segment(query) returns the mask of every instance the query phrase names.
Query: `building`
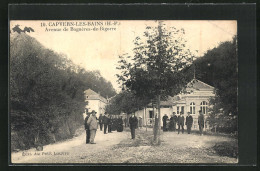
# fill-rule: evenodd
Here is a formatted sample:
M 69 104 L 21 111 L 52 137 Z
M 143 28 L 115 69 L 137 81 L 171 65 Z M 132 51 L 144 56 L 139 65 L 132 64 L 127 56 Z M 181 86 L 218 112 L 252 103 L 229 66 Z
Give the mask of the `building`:
M 185 89 L 179 94 L 173 97 L 169 96 L 167 100 L 165 101 L 161 101 L 161 106 L 160 110 L 161 116 L 161 126 L 162 124 L 162 118 L 165 114 L 170 118 L 173 112 L 175 112 L 178 116 L 182 111 L 184 114 L 185 119 L 187 115 L 187 112 L 191 112 L 192 118 L 193 116 L 193 129 L 198 129 L 198 122 L 199 110 L 201 110 L 205 116 L 205 120 L 207 118 L 208 114 L 209 102 L 210 98 L 214 97 L 215 96 L 214 91 L 214 87 L 211 86 L 199 80 L 195 79 L 192 80 L 192 81 L 188 83 Z M 146 108 L 136 112 L 137 117 L 142 116 L 144 124 L 151 125 L 153 124 L 154 116 L 154 110 L 152 104 L 149 104 Z M 208 123 L 205 123 L 205 129 L 209 129 Z
M 87 104 L 85 108 L 90 112 L 93 110 L 95 110 L 97 113 L 96 117 L 97 116 L 98 118 L 100 114 L 104 114 L 106 105 L 108 104 L 108 100 L 100 95 L 101 94 L 97 93 L 94 91 L 90 89 L 88 89 L 84 91 L 85 96 L 85 100 Z M 84 119 L 86 115 L 84 112 Z

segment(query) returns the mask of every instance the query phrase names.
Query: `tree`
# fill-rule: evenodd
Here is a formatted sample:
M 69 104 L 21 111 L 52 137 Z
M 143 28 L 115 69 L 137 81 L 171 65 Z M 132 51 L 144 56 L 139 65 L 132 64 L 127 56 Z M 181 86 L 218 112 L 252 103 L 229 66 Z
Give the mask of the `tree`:
M 121 114 L 122 112 L 128 114 L 130 114 L 140 109 L 148 103 L 149 103 L 149 99 L 147 98 L 140 98 L 136 96 L 130 91 L 122 91 L 111 99 L 110 103 L 106 106 L 106 112 L 110 113 L 111 114 Z
M 237 131 L 237 116 L 238 112 L 237 103 L 238 76 L 237 46 L 237 39 L 235 36 L 232 41 L 228 41 L 220 43 L 218 47 L 207 51 L 207 53 L 202 57 L 197 59 L 188 70 L 192 70 L 195 64 L 196 70 L 196 78 L 215 87 L 215 92 L 216 96 L 210 100 L 210 105 L 212 106 L 209 121 L 212 126 L 225 127 L 229 131 Z
M 186 76 L 182 74 L 181 70 L 192 63 L 193 56 L 189 49 L 185 47 L 186 42 L 184 38 L 185 33 L 184 29 L 179 29 L 172 27 L 166 29 L 166 26 L 163 22 L 159 21 L 157 27 L 153 27 L 147 26 L 145 31 L 143 37 L 136 37 L 134 41 L 135 47 L 133 50 L 133 56 L 127 54 L 120 56 L 119 65 L 117 68 L 122 72 L 118 76 L 118 80 L 126 89 L 130 91 L 138 97 L 141 98 L 157 99 L 158 116 L 160 119 L 160 99 L 170 95 L 174 95 L 178 93 L 187 82 Z M 157 144 L 159 141 L 155 130 L 154 136 Z M 160 128 L 160 121 L 158 126 L 156 127 Z
M 102 93 L 104 97 L 109 97 L 115 95 L 115 91 L 110 82 L 106 81 L 102 76 L 96 77 L 94 74 L 98 72 L 87 71 L 74 64 L 66 56 L 55 52 L 42 46 L 39 42 L 25 33 L 19 31 L 11 33 L 10 38 L 10 111 L 11 129 L 12 135 L 16 134 L 17 142 L 12 137 L 12 142 L 19 143 L 10 148 L 18 148 L 22 149 L 32 147 L 38 144 L 47 144 L 52 142 L 52 137 L 56 141 L 71 137 L 74 133 L 76 129 L 82 126 L 83 120 L 82 114 L 84 113 L 86 104 L 84 94 L 85 90 L 96 85 L 94 90 Z

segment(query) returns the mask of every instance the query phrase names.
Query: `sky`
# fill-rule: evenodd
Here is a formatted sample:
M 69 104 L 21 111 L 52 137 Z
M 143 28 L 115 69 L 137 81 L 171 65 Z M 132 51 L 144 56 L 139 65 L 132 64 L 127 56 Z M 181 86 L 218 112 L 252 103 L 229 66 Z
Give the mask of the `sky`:
M 66 54 L 75 64 L 79 65 L 87 70 L 99 70 L 102 76 L 107 80 L 111 82 L 115 89 L 119 92 L 120 90 L 119 86 L 116 81 L 117 77 L 114 75 L 120 72 L 116 70 L 116 68 L 119 54 L 130 53 L 134 46 L 133 41 L 136 36 L 142 36 L 146 26 L 155 26 L 159 23 L 154 20 L 83 20 L 85 21 L 77 20 L 55 20 L 13 20 L 9 22 L 12 29 L 16 24 L 20 25 L 20 28 L 29 27 L 33 28 L 35 32 L 27 33 L 29 35 L 35 38 L 44 46 L 58 53 Z M 193 52 L 195 56 L 203 56 L 204 53 L 213 48 L 218 46 L 220 42 L 229 41 L 237 34 L 237 22 L 234 20 L 164 20 L 163 22 L 168 28 L 173 26 L 179 29 L 183 28 L 185 31 L 185 38 L 187 41 L 187 47 Z M 82 29 L 79 31 L 75 31 L 78 29 Z M 106 32 L 105 29 L 109 29 Z

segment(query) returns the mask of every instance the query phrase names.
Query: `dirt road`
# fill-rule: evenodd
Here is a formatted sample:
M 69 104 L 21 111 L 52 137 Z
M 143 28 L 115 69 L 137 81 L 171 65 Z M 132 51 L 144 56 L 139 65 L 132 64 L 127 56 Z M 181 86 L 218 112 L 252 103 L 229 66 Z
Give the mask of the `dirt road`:
M 12 153 L 12 163 L 85 163 L 85 159 L 97 153 L 108 150 L 108 149 L 117 144 L 119 144 L 122 139 L 126 139 L 129 135 L 125 132 L 117 132 L 115 131 L 111 133 L 107 134 L 103 134 L 103 132 L 97 129 L 97 134 L 95 140 L 96 144 L 86 144 L 85 141 L 86 136 L 84 132 L 79 136 L 72 139 L 57 143 L 44 146 L 43 151 L 36 151 L 35 147 L 34 149 L 33 149 Z
M 175 132 L 161 132 L 161 145 L 157 146 L 153 146 L 151 143 L 152 137 L 153 139 L 152 129 L 148 129 L 147 133 L 144 129 L 136 129 L 136 140 L 131 140 L 129 129 L 125 131 L 123 132 L 115 132 L 105 135 L 99 129 L 97 133 L 95 140 L 97 144 L 85 144 L 85 134 L 84 132 L 79 136 L 69 140 L 45 146 L 43 151 L 39 152 L 33 149 L 16 153 L 12 153 L 12 162 L 15 163 L 81 163 L 157 163 L 201 163 L 210 164 L 237 163 L 238 161 L 237 156 L 227 155 L 223 154 L 227 151 L 235 152 L 234 147 L 236 148 L 237 140 L 231 137 L 218 135 L 207 135 L 201 136 L 195 133 L 189 134 L 178 134 Z M 215 149 L 218 144 L 217 149 L 222 148 L 222 152 Z

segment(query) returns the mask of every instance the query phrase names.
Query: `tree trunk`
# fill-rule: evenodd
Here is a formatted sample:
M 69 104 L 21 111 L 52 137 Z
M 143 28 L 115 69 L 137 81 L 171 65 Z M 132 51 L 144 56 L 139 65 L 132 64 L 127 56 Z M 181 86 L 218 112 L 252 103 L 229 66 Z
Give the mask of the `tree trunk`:
M 154 143 L 155 145 L 159 145 L 160 143 L 160 135 L 161 125 L 160 118 L 161 120 L 160 107 L 160 95 L 158 95 L 157 98 L 157 108 L 158 112 L 155 116 L 154 132 Z

